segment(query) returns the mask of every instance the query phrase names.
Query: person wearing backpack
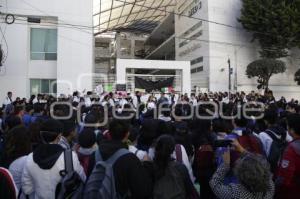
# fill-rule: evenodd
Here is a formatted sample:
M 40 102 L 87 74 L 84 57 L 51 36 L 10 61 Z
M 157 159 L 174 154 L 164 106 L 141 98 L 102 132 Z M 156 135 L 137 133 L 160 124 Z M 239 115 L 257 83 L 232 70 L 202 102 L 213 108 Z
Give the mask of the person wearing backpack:
M 291 142 L 289 142 L 283 153 L 282 157 L 280 160 L 278 168 L 275 175 L 275 184 L 276 188 L 275 199 L 298 199 L 300 195 L 300 115 L 295 113 L 287 116 L 287 120 L 288 132 L 293 139 Z
M 158 138 L 155 148 L 154 165 L 154 178 L 155 180 L 153 192 L 153 199 L 195 199 L 199 197 L 190 178 L 187 168 L 181 163 L 172 158 L 172 154 L 175 149 L 175 141 L 173 137 L 168 135 L 163 135 Z
M 277 125 L 278 117 L 277 110 L 273 108 L 269 108 L 271 109 L 267 109 L 264 113 L 264 120 L 267 126 L 267 129 L 263 132 L 261 132 L 258 136 L 261 141 L 266 156 L 271 167 L 271 171 L 274 172 L 277 167 L 280 157 L 287 143 L 286 140 L 287 134 L 285 130 L 281 126 Z
M 88 128 L 84 128 L 78 137 L 78 144 L 75 145 L 75 150 L 78 156 L 78 158 L 81 164 L 84 169 L 86 176 L 89 177 L 95 165 L 95 151 L 98 150 L 98 147 L 96 143 L 96 135 L 93 129 Z
M 128 151 L 127 141 L 129 134 L 129 126 L 126 121 L 114 119 L 110 122 L 109 129 L 111 140 L 102 140 L 99 144 L 99 149 L 96 153 L 96 165 L 86 184 L 84 192 L 84 198 L 89 199 L 115 199 L 119 198 L 142 199 L 152 198 L 152 184 L 153 184 L 151 172 L 151 164 L 147 161 L 141 162 L 136 156 L 136 155 Z
M 71 165 L 69 165 L 80 177 L 81 181 L 84 182 L 86 178 L 84 171 L 78 160 L 76 153 L 69 150 L 68 153 L 64 153 L 64 149 L 58 143 L 60 139 L 61 133 L 63 128 L 62 124 L 58 121 L 53 119 L 48 119 L 42 124 L 40 134 L 43 144 L 39 145 L 33 152 L 28 155 L 24 168 L 22 179 L 22 190 L 24 194 L 29 195 L 33 194 L 35 199 L 44 199 L 55 198 L 57 189 L 64 178 L 67 174 L 72 174 L 72 172 L 68 172 L 67 164 L 71 161 Z M 69 153 L 70 157 L 66 155 Z

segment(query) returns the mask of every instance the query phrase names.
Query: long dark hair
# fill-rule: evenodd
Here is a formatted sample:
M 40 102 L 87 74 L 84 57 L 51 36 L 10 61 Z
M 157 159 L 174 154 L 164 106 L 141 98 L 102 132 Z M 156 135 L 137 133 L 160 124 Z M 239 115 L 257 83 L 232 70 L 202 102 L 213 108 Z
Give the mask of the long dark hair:
M 163 135 L 159 137 L 156 143 L 155 149 L 155 153 L 154 162 L 156 173 L 156 178 L 159 178 L 163 176 L 168 165 L 170 161 L 172 161 L 171 155 L 173 152 L 175 148 L 175 141 L 173 137 L 168 135 Z
M 30 134 L 26 127 L 25 127 L 22 125 L 18 126 L 17 126 L 10 130 L 7 134 L 7 140 L 5 146 L 6 146 L 5 150 L 7 161 L 7 165 L 8 165 L 20 157 L 27 155 L 32 151 L 30 138 Z

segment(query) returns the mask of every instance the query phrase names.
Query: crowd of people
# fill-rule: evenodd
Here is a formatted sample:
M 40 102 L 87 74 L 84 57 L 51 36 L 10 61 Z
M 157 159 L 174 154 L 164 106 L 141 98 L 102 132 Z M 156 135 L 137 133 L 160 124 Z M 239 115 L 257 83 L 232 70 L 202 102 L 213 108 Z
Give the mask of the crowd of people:
M 243 92 L 234 93 L 214 92 L 187 95 L 158 93 L 160 94 L 137 92 L 133 94 L 121 93 L 104 93 L 100 95 L 89 91 L 83 95 L 77 91 L 71 96 L 32 95 L 30 99 L 13 98 L 13 92 L 8 92 L 0 112 L 0 198 L 6 199 L 23 198 L 49 199 L 57 198 L 154 199 L 269 199 L 298 199 L 300 195 L 300 104 L 294 99 L 288 101 L 283 97 L 276 100 L 269 89 L 263 95 L 253 91 L 247 94 Z

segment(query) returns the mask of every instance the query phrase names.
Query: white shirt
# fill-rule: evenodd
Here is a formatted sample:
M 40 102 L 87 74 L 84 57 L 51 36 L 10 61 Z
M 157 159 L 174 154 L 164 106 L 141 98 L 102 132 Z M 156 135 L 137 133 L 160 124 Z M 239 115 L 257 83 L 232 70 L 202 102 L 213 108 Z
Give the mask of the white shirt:
M 21 188 L 21 182 L 23 170 L 27 159 L 27 156 L 24 156 L 20 157 L 11 163 L 9 167 L 9 170 L 11 173 L 15 182 L 16 186 L 18 190 Z
M 126 99 L 122 98 L 119 102 L 119 104 L 122 108 L 123 109 L 125 104 L 127 104 L 128 103 Z
M 273 140 L 267 133 L 263 132 L 262 131 L 259 135 L 258 133 L 258 138 L 260 139 L 263 146 L 264 151 L 268 157 L 270 154 L 271 147 Z M 279 139 L 282 137 L 280 136 L 279 136 L 274 133 L 272 134 L 277 137 Z M 286 139 L 286 141 L 289 141 L 290 136 L 287 136 Z
M 75 102 L 79 103 L 80 101 L 80 97 L 76 96 L 73 97 L 73 102 Z
M 149 109 L 153 109 L 157 107 L 156 106 L 154 102 L 149 102 L 147 105 L 148 110 Z
M 39 199 L 46 199 L 55 198 L 55 192 L 57 184 L 60 182 L 61 178 L 59 172 L 65 169 L 64 157 L 64 153 L 62 153 L 55 163 L 51 169 L 44 170 L 39 167 L 33 160 L 33 153 L 29 154 L 24 167 L 22 178 L 22 189 L 24 193 L 28 195 L 34 193 L 34 198 Z M 74 172 L 75 170 L 84 182 L 86 177 L 83 169 L 79 161 L 76 153 L 72 152 Z
M 111 98 L 110 97 L 109 102 L 110 106 L 115 106 L 115 103 L 113 99 Z
M 193 106 L 197 106 L 197 99 L 195 98 L 193 98 L 191 99 L 192 103 Z
M 36 97 L 35 97 L 32 102 L 34 104 L 38 103 L 38 101 Z
M 128 149 L 130 152 L 135 154 L 138 158 L 138 159 L 142 161 L 144 158 L 146 154 L 147 156 L 147 152 L 146 151 L 138 150 L 135 146 L 131 145 L 129 145 Z
M 145 94 L 147 95 L 142 95 L 141 98 L 141 102 L 145 104 L 147 103 L 149 96 L 149 94 Z
M 90 107 L 92 104 L 91 100 L 89 96 L 85 97 L 85 105 L 86 107 Z
M 4 107 L 5 106 L 12 103 L 12 100 L 7 96 L 6 96 L 3 102 Z

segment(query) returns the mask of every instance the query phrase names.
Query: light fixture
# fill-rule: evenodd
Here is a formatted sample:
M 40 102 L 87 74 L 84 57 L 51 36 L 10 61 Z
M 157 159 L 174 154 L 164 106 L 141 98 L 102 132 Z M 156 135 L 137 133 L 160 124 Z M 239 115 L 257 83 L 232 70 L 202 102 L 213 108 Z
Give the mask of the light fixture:
M 5 22 L 8 24 L 13 24 L 15 22 L 15 18 L 14 15 L 10 14 L 7 14 L 5 18 Z

